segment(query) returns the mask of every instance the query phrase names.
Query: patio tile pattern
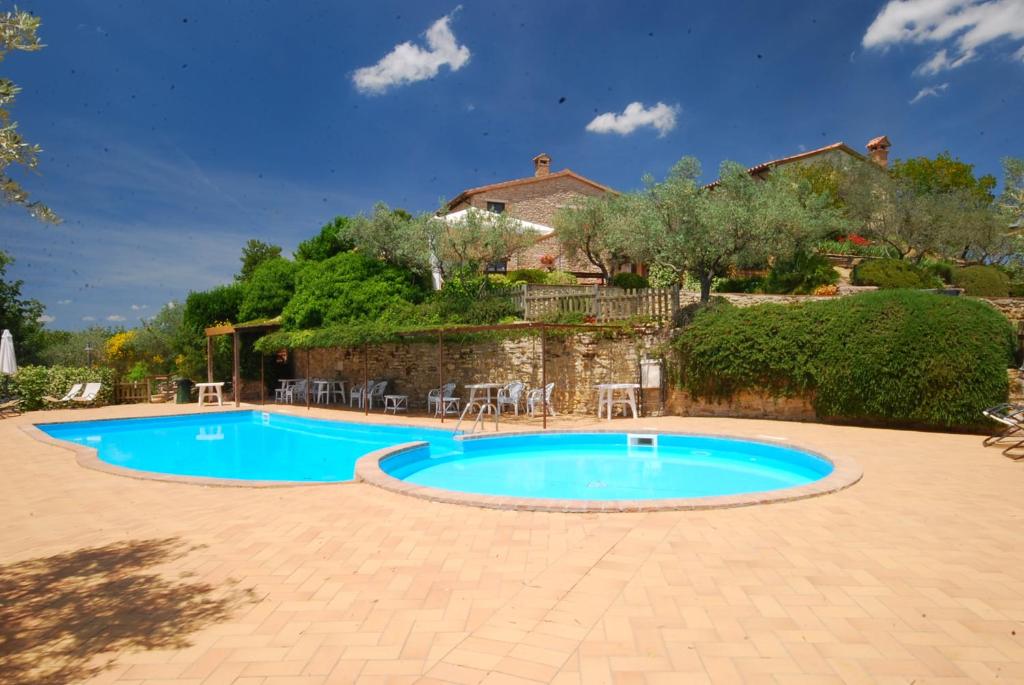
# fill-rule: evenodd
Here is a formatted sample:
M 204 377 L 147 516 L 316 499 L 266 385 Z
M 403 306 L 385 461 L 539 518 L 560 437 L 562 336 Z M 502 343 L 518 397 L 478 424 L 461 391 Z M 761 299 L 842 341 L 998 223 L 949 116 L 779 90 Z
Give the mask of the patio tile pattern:
M 167 683 L 257 685 L 340 683 L 709 683 L 1024 683 L 1024 464 L 1010 461 L 972 436 L 726 419 L 666 418 L 615 422 L 612 427 L 657 429 L 788 440 L 823 453 L 838 449 L 862 466 L 865 478 L 846 490 L 814 498 L 768 505 L 696 511 L 573 514 L 487 509 L 432 502 L 361 484 L 280 488 L 227 488 L 134 479 L 81 468 L 70 451 L 34 440 L 19 425 L 37 421 L 178 413 L 181 406 L 141 405 L 38 413 L 0 421 L 0 501 L 4 502 L 0 555 L 0 682 Z M 312 416 L 361 419 L 361 415 L 314 409 Z

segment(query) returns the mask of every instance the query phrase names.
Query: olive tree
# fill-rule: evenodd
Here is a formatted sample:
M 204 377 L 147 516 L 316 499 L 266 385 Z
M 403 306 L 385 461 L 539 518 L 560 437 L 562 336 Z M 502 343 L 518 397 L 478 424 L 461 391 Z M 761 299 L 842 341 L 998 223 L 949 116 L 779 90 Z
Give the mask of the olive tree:
M 449 219 L 442 216 L 423 216 L 418 222 L 431 256 L 433 266 L 444 278 L 458 271 L 480 272 L 488 265 L 506 260 L 519 251 L 529 246 L 540 236 L 516 219 L 504 213 L 498 214 L 471 208 L 457 219 Z
M 696 159 L 687 157 L 676 164 L 663 182 L 650 181 L 634 225 L 633 257 L 672 269 L 678 273 L 688 273 L 700 283 L 701 301 L 709 301 L 713 278 L 726 274 L 730 267 L 764 263 L 773 257 L 787 256 L 811 243 L 818 236 L 834 229 L 842 219 L 823 195 L 814 193 L 794 175 L 775 171 L 764 180 L 753 178 L 742 165 L 732 162 L 722 163 L 719 181 L 705 187 L 699 184 L 700 166 Z
M 635 195 L 607 195 L 595 197 L 584 197 L 558 211 L 554 218 L 554 225 L 563 248 L 569 255 L 580 256 L 599 270 L 606 285 L 617 268 L 631 259 L 634 246 L 638 217 L 643 208 Z
M 5 203 L 24 206 L 36 219 L 57 224 L 60 218 L 48 207 L 39 201 L 30 201 L 28 192 L 6 172 L 9 166 L 18 165 L 28 169 L 36 169 L 41 148 L 37 145 L 26 142 L 17 131 L 17 123 L 12 118 L 9 109 L 21 89 L 9 79 L 0 77 L 0 197 Z M 41 21 L 37 16 L 17 9 L 0 14 L 0 63 L 10 51 L 38 51 L 44 47 L 37 34 Z

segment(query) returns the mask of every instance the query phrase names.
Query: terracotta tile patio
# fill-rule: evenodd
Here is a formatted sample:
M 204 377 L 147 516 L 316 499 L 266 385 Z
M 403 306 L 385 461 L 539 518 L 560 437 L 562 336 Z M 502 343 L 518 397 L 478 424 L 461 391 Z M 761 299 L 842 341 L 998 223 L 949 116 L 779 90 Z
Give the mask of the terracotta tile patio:
M 0 683 L 167 683 L 261 685 L 336 683 L 833 683 L 1024 683 L 1024 463 L 1011 462 L 973 437 L 760 421 L 674 418 L 621 421 L 614 425 L 785 439 L 824 453 L 843 453 L 863 466 L 864 480 L 841 492 L 794 502 L 722 510 L 613 514 L 568 514 L 478 509 L 405 497 L 363 484 L 260 489 L 211 487 L 131 479 L 80 468 L 69 451 L 37 442 L 18 428 L 27 422 L 181 412 L 180 406 L 142 405 L 32 414 L 0 421 Z M 360 418 L 351 414 L 314 409 L 313 416 Z

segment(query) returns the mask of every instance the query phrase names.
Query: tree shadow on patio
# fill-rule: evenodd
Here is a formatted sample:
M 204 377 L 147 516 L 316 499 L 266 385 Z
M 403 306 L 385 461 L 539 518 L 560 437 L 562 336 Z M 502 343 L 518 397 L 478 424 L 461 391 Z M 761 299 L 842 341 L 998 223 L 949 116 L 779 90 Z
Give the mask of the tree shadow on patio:
M 227 619 L 238 606 L 254 600 L 251 591 L 231 587 L 219 589 L 208 584 L 176 580 L 147 568 L 183 557 L 195 550 L 176 538 L 128 541 L 0 566 L 0 683 L 52 685 L 82 681 L 112 666 L 116 651 L 183 648 L 189 645 L 188 635 L 211 624 Z

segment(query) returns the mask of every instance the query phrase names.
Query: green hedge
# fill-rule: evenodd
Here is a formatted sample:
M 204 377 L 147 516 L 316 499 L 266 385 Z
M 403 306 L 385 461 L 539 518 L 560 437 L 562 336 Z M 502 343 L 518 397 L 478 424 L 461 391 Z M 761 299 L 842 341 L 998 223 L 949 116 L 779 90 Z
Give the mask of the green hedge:
M 1006 401 L 1008 391 L 1007 374 L 1015 345 L 1013 329 L 1000 312 L 982 302 L 915 291 L 890 291 L 794 305 L 767 304 L 747 308 L 717 307 L 702 312 L 673 339 L 680 361 L 680 384 L 697 398 L 725 399 L 744 389 L 762 389 L 776 396 L 810 396 L 820 418 L 902 426 L 957 428 L 979 426 L 981 409 Z
M 33 410 L 43 408 L 45 404 L 43 397 L 47 395 L 55 397 L 63 397 L 74 383 L 101 382 L 102 386 L 98 399 L 98 404 L 109 404 L 113 402 L 114 374 L 112 369 L 105 367 L 88 368 L 82 367 L 64 367 L 22 366 L 9 382 L 10 390 L 14 396 L 21 398 L 24 410 Z
M 993 266 L 975 265 L 956 269 L 952 273 L 954 285 L 963 289 L 966 295 L 982 297 L 1008 297 L 1010 290 L 1010 280 L 1007 274 Z
M 638 274 L 627 272 L 621 272 L 613 275 L 611 279 L 610 285 L 624 289 L 639 289 L 649 287 L 649 283 L 647 278 Z
M 907 262 L 896 259 L 865 260 L 855 267 L 851 275 L 851 281 L 854 285 L 863 286 L 875 286 L 881 289 L 920 289 L 940 287 L 941 283 L 939 279 Z

